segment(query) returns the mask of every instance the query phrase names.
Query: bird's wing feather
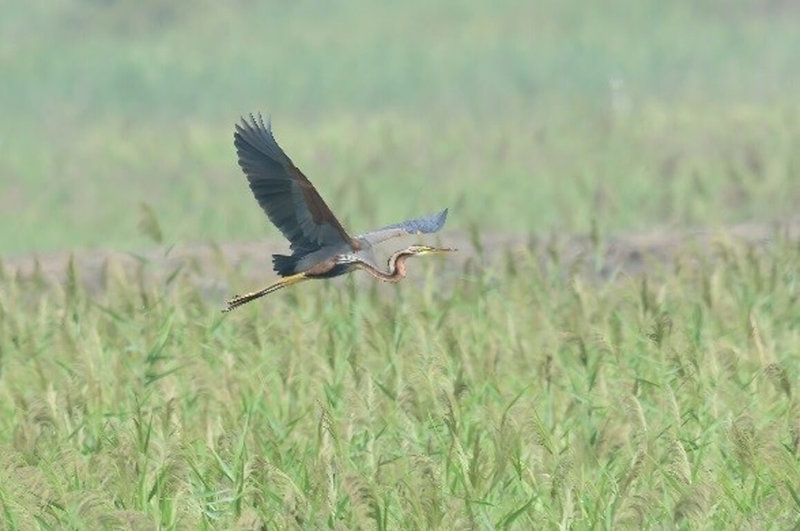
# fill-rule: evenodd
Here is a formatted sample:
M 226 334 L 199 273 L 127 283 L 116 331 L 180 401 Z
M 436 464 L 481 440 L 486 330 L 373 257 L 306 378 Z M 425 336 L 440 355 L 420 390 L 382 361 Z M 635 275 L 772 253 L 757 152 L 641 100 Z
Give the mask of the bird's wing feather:
M 250 121 L 244 118 L 236 127 L 233 141 L 237 151 L 239 163 L 247 178 L 254 196 L 271 221 L 289 241 L 294 252 L 304 254 L 326 246 L 347 244 L 356 249 L 359 244 L 349 236 L 311 183 L 282 150 L 273 137 L 269 119 L 266 125 L 260 115 L 250 115 Z
M 434 233 L 440 230 L 444 226 L 448 212 L 448 208 L 438 213 L 430 216 L 407 220 L 399 223 L 393 224 L 377 230 L 361 235 L 356 239 L 362 239 L 372 246 L 392 238 L 407 235 L 426 233 Z

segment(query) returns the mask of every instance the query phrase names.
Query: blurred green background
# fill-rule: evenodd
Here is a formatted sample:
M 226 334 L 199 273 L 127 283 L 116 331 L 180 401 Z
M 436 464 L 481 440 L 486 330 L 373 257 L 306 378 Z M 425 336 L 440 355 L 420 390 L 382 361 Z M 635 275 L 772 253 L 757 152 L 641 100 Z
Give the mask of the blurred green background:
M 233 123 L 245 112 L 271 113 L 277 139 L 353 232 L 451 206 L 450 229 L 480 228 L 504 232 L 587 231 L 593 222 L 607 232 L 655 226 L 698 226 L 780 218 L 794 213 L 800 197 L 797 172 L 800 154 L 800 35 L 796 3 L 775 1 L 517 1 L 293 2 L 146 0 L 139 2 L 107 0 L 2 1 L 0 64 L 0 251 L 7 253 L 92 247 L 137 249 L 151 244 L 137 229 L 140 202 L 152 206 L 170 243 L 279 238 L 252 199 L 236 163 L 232 142 Z

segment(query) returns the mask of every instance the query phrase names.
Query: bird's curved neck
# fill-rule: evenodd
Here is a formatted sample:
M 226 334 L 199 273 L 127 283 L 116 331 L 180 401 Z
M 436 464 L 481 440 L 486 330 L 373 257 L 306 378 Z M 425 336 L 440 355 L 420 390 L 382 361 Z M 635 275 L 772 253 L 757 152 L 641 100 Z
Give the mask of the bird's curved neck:
M 405 261 L 412 255 L 403 250 L 402 250 L 394 253 L 389 257 L 387 264 L 387 271 L 385 272 L 378 269 L 368 268 L 364 268 L 368 271 L 375 277 L 386 282 L 396 283 L 406 277 L 406 268 Z

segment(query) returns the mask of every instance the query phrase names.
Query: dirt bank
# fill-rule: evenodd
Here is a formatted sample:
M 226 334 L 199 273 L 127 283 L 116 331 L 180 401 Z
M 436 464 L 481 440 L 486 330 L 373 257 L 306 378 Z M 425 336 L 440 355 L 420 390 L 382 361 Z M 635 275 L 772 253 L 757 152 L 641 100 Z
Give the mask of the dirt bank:
M 463 267 L 489 267 L 502 264 L 518 255 L 527 253 L 571 271 L 578 270 L 596 279 L 607 279 L 622 275 L 639 275 L 650 270 L 668 271 L 679 260 L 713 258 L 718 250 L 730 244 L 762 249 L 776 241 L 800 242 L 800 218 L 776 222 L 754 222 L 725 227 L 678 231 L 662 229 L 596 238 L 589 235 L 544 234 L 525 236 L 509 234 L 487 233 L 477 239 L 465 233 L 446 232 L 428 240 L 459 248 L 460 252 L 448 260 L 448 269 L 463 271 Z M 277 252 L 286 253 L 288 245 L 280 241 L 257 241 L 178 245 L 152 248 L 138 253 L 129 253 L 110 250 L 79 250 L 8 257 L 3 257 L 2 268 L 4 275 L 61 284 L 67 279 L 69 263 L 72 259 L 81 282 L 92 292 L 102 291 L 109 270 L 122 271 L 134 277 L 149 280 L 163 280 L 178 273 L 188 275 L 201 287 L 212 292 L 226 292 L 231 278 L 262 282 L 273 280 L 270 255 Z M 387 251 L 421 239 L 407 238 L 385 244 Z

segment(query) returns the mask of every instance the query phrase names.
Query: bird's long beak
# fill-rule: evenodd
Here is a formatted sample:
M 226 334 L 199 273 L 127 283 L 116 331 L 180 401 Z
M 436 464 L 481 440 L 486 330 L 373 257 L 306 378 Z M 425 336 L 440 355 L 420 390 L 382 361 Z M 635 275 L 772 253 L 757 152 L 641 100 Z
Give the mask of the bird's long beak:
M 454 252 L 458 251 L 458 249 L 452 248 L 435 248 L 430 251 L 430 252 L 439 254 L 440 253 Z

